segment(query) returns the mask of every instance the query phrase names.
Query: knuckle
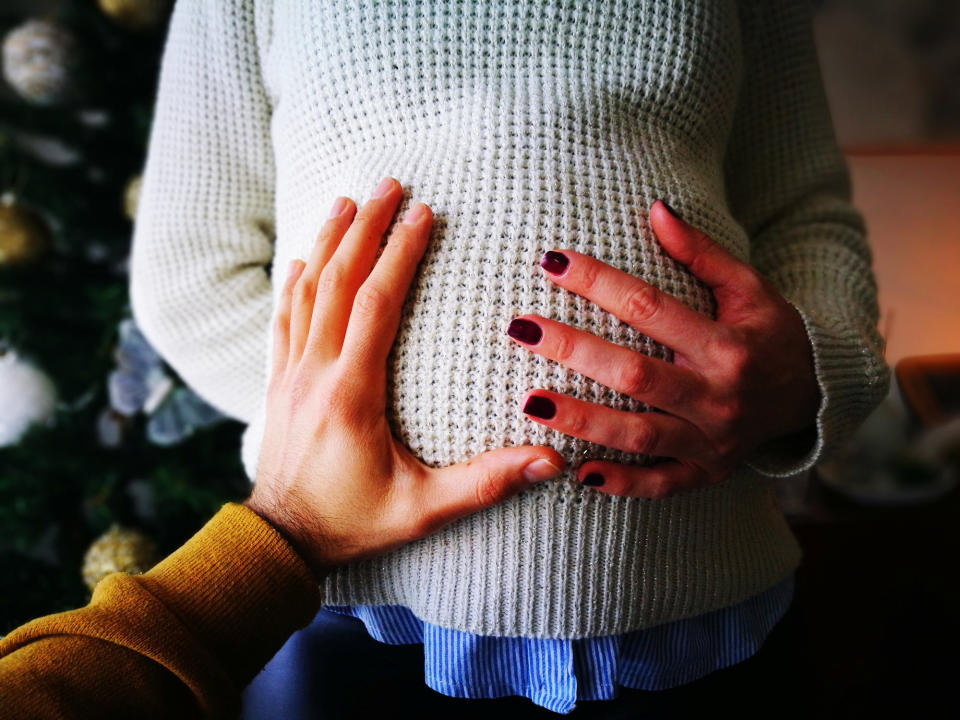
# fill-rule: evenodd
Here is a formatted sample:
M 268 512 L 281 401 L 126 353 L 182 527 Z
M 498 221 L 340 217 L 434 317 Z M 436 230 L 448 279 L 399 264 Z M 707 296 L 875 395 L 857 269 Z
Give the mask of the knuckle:
M 329 296 L 339 292 L 345 283 L 346 272 L 342 265 L 338 262 L 330 261 L 324 268 L 320 276 L 316 292 L 319 295 Z
M 728 331 L 714 341 L 713 354 L 715 358 L 715 364 L 722 368 L 726 375 L 736 377 L 742 374 L 751 362 L 752 356 L 751 350 L 744 338 Z
M 293 296 L 294 301 L 298 303 L 311 303 L 315 294 L 315 285 L 313 281 L 307 278 L 302 277 L 297 283 L 294 289 Z
M 569 334 L 565 332 L 561 332 L 556 339 L 554 354 L 556 361 L 562 363 L 568 362 L 574 352 L 574 344 Z
M 664 499 L 670 497 L 673 493 L 673 487 L 668 479 L 661 477 L 655 477 L 650 481 L 649 488 L 649 496 L 654 499 Z
M 567 419 L 566 424 L 567 432 L 575 436 L 582 437 L 588 426 L 588 419 L 585 414 L 577 412 L 578 413 L 572 413 Z
M 332 373 L 326 396 L 330 406 L 342 415 L 348 414 L 347 411 L 356 407 L 358 398 L 360 394 L 355 378 L 349 371 L 339 368 Z
M 358 291 L 354 300 L 354 311 L 364 316 L 371 317 L 375 317 L 383 313 L 387 308 L 389 300 L 388 296 L 380 288 L 368 285 L 364 285 Z
M 287 384 L 287 392 L 291 409 L 296 410 L 303 407 L 308 402 L 311 392 L 312 387 L 310 374 L 300 370 L 295 371 Z
M 600 268 L 598 264 L 587 262 L 583 268 L 580 281 L 583 291 L 591 291 L 595 286 L 599 277 Z
M 618 380 L 622 392 L 632 397 L 646 396 L 653 390 L 654 380 L 654 374 L 651 370 L 650 364 L 641 358 L 635 358 L 628 361 L 622 366 Z
M 278 339 L 282 339 L 289 330 L 290 319 L 291 315 L 288 310 L 279 310 L 275 315 L 273 324 L 276 335 Z
M 271 374 L 268 384 L 266 394 L 269 396 L 273 396 L 280 392 L 283 386 L 283 372 L 284 364 L 278 364 L 274 371 Z
M 736 425 L 743 415 L 743 403 L 740 397 L 735 394 L 730 394 L 721 400 L 716 413 L 720 420 L 728 425 Z
M 642 324 L 653 320 L 659 313 L 663 305 L 663 297 L 659 290 L 649 285 L 643 285 L 629 290 L 624 302 L 624 306 L 627 317 L 627 322 L 633 324 Z
M 710 263 L 712 259 L 712 254 L 715 249 L 714 241 L 705 233 L 698 229 L 693 233 L 692 243 L 697 250 L 695 253 L 688 266 L 695 275 L 702 275 L 705 269 Z
M 731 458 L 739 446 L 739 442 L 732 434 L 722 436 L 713 442 L 713 447 L 716 458 L 716 462 L 721 463 L 725 462 L 727 458 Z
M 401 223 L 394 228 L 387 240 L 387 244 L 394 247 L 401 252 L 405 252 L 419 244 L 418 238 L 424 231 L 418 226 L 413 226 Z
M 378 214 L 378 209 L 373 203 L 367 202 L 357 213 L 349 229 L 349 232 L 360 235 L 361 237 L 366 238 L 372 234 L 375 220 Z
M 744 290 L 749 296 L 756 297 L 766 294 L 768 285 L 768 281 L 753 267 L 746 265 L 742 268 L 741 279 L 741 284 Z
M 659 433 L 657 428 L 650 422 L 641 419 L 631 427 L 631 434 L 630 451 L 637 454 L 654 455 L 659 443 Z
M 476 482 L 475 494 L 476 502 L 480 508 L 486 508 L 494 506 L 503 499 L 503 485 L 495 475 L 484 475 Z

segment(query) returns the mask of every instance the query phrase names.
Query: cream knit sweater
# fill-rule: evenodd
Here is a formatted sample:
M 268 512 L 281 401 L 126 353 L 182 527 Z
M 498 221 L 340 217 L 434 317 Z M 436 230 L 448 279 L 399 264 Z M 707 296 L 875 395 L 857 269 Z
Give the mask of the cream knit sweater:
M 512 343 L 504 332 L 514 315 L 539 313 L 667 361 L 672 353 L 591 303 L 548 282 L 537 265 L 545 250 L 573 248 L 637 275 L 708 315 L 716 309 L 710 291 L 660 248 L 649 227 L 646 210 L 658 198 L 767 276 L 803 314 L 823 395 L 814 436 L 764 449 L 721 484 L 661 500 L 617 498 L 577 485 L 572 471 L 385 556 L 342 568 L 324 582 L 328 604 L 402 604 L 428 622 L 479 634 L 574 638 L 626 632 L 728 606 L 771 587 L 798 566 L 801 550 L 775 503 L 772 478 L 803 472 L 844 441 L 886 394 L 890 379 L 877 329 L 876 289 L 861 216 L 850 204 L 847 169 L 834 139 L 818 68 L 806 0 L 624 0 L 620 2 L 485 2 L 262 0 L 179 0 L 170 27 L 134 238 L 131 293 L 136 320 L 174 369 L 214 406 L 249 424 L 243 443 L 244 463 L 253 477 L 262 433 L 272 310 L 288 260 L 306 256 L 335 197 L 344 193 L 362 205 L 382 176 L 394 175 L 408 191 L 397 217 L 415 200 L 427 202 L 436 214 L 431 240 L 407 301 L 388 373 L 388 405 L 395 434 L 430 466 L 444 466 L 496 447 L 550 443 L 575 467 L 586 456 L 640 464 L 648 458 L 597 446 L 526 420 L 518 404 L 528 390 L 541 387 L 620 409 L 646 411 L 650 408 Z

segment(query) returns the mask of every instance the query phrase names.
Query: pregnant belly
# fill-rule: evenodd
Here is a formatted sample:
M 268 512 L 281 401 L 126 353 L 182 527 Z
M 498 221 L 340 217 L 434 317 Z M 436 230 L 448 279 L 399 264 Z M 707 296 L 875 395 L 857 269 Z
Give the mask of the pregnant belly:
M 521 402 L 529 390 L 541 388 L 622 410 L 645 411 L 650 407 L 610 389 L 577 372 L 516 345 L 505 334 L 510 321 L 519 314 L 535 313 L 592 333 L 614 343 L 671 362 L 672 352 L 583 298 L 558 287 L 545 278 L 538 262 L 546 250 L 564 247 L 586 253 L 659 286 L 704 313 L 713 313 L 713 295 L 683 268 L 665 257 L 642 222 L 620 237 L 585 235 L 560 245 L 538 236 L 537 219 L 528 214 L 523 223 L 503 223 L 493 236 L 461 222 L 435 223 L 434 233 L 405 304 L 398 334 L 387 367 L 388 417 L 395 434 L 425 463 L 437 468 L 465 460 L 488 449 L 527 444 L 546 444 L 558 450 L 573 468 L 586 456 L 633 464 L 647 463 L 650 457 L 626 453 L 567 436 L 530 420 L 521 412 Z

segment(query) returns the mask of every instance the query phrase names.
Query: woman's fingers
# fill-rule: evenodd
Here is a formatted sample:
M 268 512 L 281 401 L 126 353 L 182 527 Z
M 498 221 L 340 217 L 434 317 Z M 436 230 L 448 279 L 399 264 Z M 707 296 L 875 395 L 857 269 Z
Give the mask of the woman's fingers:
M 687 458 L 706 463 L 713 462 L 716 454 L 709 442 L 695 425 L 679 417 L 657 412 L 635 412 L 623 411 L 576 399 L 569 396 L 539 389 L 528 394 L 523 403 L 523 412 L 532 419 L 565 434 L 631 453 L 661 457 Z
M 272 377 L 279 377 L 284 371 L 287 365 L 289 357 L 289 341 L 291 329 L 291 315 L 293 291 L 298 280 L 305 267 L 303 261 L 296 259 L 289 263 L 287 276 L 278 303 L 274 319 L 273 329 L 274 333 L 272 363 Z M 304 322 L 302 317 L 298 317 L 298 321 Z M 309 315 L 305 322 L 309 323 Z
M 691 370 L 609 342 L 592 334 L 537 315 L 526 315 L 514 319 L 506 331 L 509 336 L 532 351 L 557 362 L 619 392 L 685 419 L 694 420 L 697 415 L 695 404 L 705 396 L 704 382 L 701 376 Z
M 369 378 L 378 377 L 385 371 L 386 360 L 395 339 L 405 298 L 427 244 L 433 220 L 432 210 L 424 203 L 416 203 L 393 230 L 383 251 L 370 275 L 358 290 L 344 340 L 341 355 L 346 367 L 355 368 L 358 374 Z
M 700 230 L 681 219 L 664 203 L 658 200 L 650 209 L 650 224 L 660 244 L 673 258 L 687 266 L 692 273 L 711 288 L 721 308 L 727 305 L 729 300 L 751 300 L 762 291 L 762 278 L 753 267 L 743 262 Z
M 665 460 L 649 466 L 625 465 L 602 461 L 593 461 L 583 464 L 578 470 L 578 478 L 581 483 L 604 493 L 628 497 L 661 499 L 709 484 L 710 476 L 694 462 L 673 460 Z
M 290 337 L 290 356 L 293 361 L 299 361 L 306 342 L 313 318 L 315 306 L 315 293 L 320 275 L 350 226 L 356 209 L 354 202 L 347 197 L 338 197 L 332 206 L 330 215 L 319 232 L 292 298 L 292 305 L 300 322 L 291 326 Z
M 320 274 L 316 290 L 316 309 L 311 326 L 309 343 L 339 356 L 357 291 L 370 273 L 384 234 L 394 215 L 402 197 L 402 190 L 399 182 L 388 176 L 382 180 L 373 195 L 357 213 L 345 235 Z
M 588 255 L 571 250 L 546 252 L 540 263 L 552 282 L 591 301 L 649 337 L 683 355 L 700 367 L 707 361 L 702 350 L 709 345 L 708 340 L 719 331 L 719 325 L 712 319 L 688 306 L 679 300 L 644 281 Z

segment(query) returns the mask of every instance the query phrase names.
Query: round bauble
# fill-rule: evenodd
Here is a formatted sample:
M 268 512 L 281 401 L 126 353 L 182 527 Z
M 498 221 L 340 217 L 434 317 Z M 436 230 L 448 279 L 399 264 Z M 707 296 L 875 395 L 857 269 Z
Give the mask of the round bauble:
M 139 30 L 156 26 L 165 17 L 169 4 L 169 0 L 98 0 L 98 4 L 103 12 L 118 24 L 131 29 Z
M 130 180 L 127 184 L 124 193 L 124 207 L 126 215 L 131 221 L 135 220 L 142 182 L 142 175 L 137 175 Z
M 15 445 L 34 423 L 48 424 L 53 416 L 56 404 L 56 392 L 54 384 L 46 374 L 31 363 L 19 357 L 15 351 L 7 350 L 0 355 L 0 447 Z
M 139 531 L 114 525 L 110 530 L 92 543 L 85 554 L 82 569 L 83 580 L 91 592 L 100 580 L 107 575 L 117 572 L 136 574 L 148 571 L 157 561 L 155 543 Z
M 80 53 L 74 35 L 67 29 L 50 21 L 33 19 L 27 21 L 9 32 L 3 40 L 3 74 L 9 85 L 23 98 L 37 105 L 54 105 L 68 100 L 75 96 Z
M 42 218 L 37 214 L 14 202 L 0 202 L 0 266 L 8 266 L 27 265 L 35 262 L 44 256 L 50 245 L 50 234 Z

